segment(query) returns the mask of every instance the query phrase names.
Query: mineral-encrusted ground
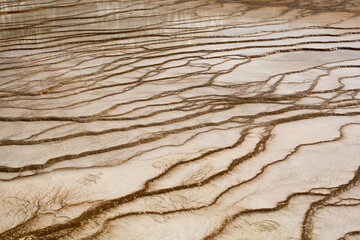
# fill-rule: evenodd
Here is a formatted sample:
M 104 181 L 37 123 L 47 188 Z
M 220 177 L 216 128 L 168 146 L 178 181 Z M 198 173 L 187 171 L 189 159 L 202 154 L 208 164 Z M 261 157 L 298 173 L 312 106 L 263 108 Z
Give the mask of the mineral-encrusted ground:
M 153 0 L 0 0 L 0 240 L 16 239 L 135 240 L 330 240 L 360 239 L 360 4 L 357 0 L 231 0 Z

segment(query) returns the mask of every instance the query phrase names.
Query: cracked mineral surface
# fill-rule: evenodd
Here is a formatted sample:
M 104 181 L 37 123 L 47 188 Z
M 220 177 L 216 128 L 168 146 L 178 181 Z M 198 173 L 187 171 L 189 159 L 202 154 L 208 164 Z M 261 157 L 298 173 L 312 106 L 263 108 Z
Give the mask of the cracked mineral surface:
M 0 240 L 276 240 L 360 240 L 360 0 L 50 0 L 0 0 Z

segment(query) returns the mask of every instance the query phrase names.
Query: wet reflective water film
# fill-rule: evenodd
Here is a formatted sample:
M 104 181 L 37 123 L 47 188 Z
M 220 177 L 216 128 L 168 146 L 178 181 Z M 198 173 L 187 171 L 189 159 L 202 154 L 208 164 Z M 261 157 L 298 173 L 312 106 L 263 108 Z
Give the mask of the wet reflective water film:
M 7 240 L 308 240 L 360 240 L 360 0 L 73 0 L 0 0 L 0 240 Z

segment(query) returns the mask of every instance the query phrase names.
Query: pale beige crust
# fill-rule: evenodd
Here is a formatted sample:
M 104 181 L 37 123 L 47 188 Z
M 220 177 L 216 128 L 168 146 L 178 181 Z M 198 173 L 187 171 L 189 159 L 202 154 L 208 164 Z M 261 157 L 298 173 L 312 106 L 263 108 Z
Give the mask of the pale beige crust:
M 329 240 L 360 239 L 360 37 L 360 2 L 356 0 L 212 0 L 153 0 L 81 0 L 0 0 L 0 240 L 58 239 L 95 240 Z

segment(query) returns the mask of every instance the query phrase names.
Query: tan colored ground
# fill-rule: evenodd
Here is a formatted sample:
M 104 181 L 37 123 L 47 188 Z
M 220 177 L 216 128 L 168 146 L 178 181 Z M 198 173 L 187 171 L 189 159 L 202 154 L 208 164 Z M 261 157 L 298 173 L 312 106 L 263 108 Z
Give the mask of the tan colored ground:
M 0 0 L 0 239 L 123 240 L 360 240 L 360 2 L 356 0 L 333 1 L 317 0 L 213 0 L 176 1 L 172 0 L 100 0 L 26 0 Z

